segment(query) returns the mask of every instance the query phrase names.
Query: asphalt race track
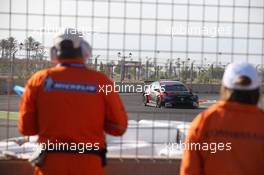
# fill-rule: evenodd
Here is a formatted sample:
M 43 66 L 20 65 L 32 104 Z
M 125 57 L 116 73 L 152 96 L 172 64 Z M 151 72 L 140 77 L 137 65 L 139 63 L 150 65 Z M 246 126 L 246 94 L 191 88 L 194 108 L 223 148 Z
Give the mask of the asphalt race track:
M 181 108 L 157 108 L 153 106 L 144 106 L 142 102 L 142 96 L 138 94 L 136 95 L 128 94 L 126 95 L 122 95 L 122 99 L 125 105 L 125 107 L 129 115 L 129 119 L 135 119 L 133 120 L 142 119 L 152 119 L 167 120 L 188 121 L 192 121 L 195 116 L 202 111 L 206 109 L 209 105 L 213 104 L 212 102 L 206 103 L 206 102 L 202 104 L 201 105 L 199 109 Z M 199 98 L 202 100 L 206 100 L 213 101 L 218 99 L 218 95 L 216 94 L 198 94 Z
M 121 94 L 121 96 L 130 120 L 140 120 L 144 119 L 151 120 L 167 120 L 184 121 L 188 122 L 192 121 L 195 116 L 202 111 L 212 104 L 219 98 L 217 94 L 197 94 L 201 100 L 209 100 L 209 103 L 206 102 L 202 104 L 199 109 L 177 108 L 178 109 L 172 108 L 156 108 L 153 106 L 144 106 L 142 102 L 142 98 L 141 94 Z M 17 120 L 10 120 L 9 122 L 1 116 L 0 123 L 0 140 L 6 138 L 7 136 L 12 137 L 19 136 L 16 126 Z M 19 101 L 20 97 L 15 95 L 9 97 L 2 95 L 0 98 L 0 111 L 10 111 L 17 112 L 18 110 Z M 8 124 L 10 126 L 8 130 L 6 126 Z M 10 105 L 8 105 L 8 100 L 9 102 Z
M 200 112 L 207 108 L 211 103 L 207 103 L 201 104 L 201 105 L 199 109 L 177 108 L 156 108 L 153 106 L 144 106 L 142 102 L 142 98 L 141 94 L 121 94 L 121 97 L 127 111 L 129 115 L 129 119 L 135 120 L 136 119 L 143 119 L 137 117 L 142 117 L 146 116 L 148 120 L 149 116 L 149 115 L 146 114 L 150 114 L 154 115 L 153 117 L 164 119 L 169 116 L 174 117 L 170 119 L 172 119 L 176 120 L 182 118 L 183 116 L 185 121 L 191 121 L 193 118 L 195 116 Z M 0 96 L 0 111 L 10 111 L 17 112 L 18 110 L 19 101 L 20 97 L 15 95 L 8 97 L 4 95 Z M 200 100 L 217 100 L 219 95 L 215 94 L 198 94 Z M 8 100 L 10 105 L 8 106 Z M 136 114 L 138 116 L 135 118 Z

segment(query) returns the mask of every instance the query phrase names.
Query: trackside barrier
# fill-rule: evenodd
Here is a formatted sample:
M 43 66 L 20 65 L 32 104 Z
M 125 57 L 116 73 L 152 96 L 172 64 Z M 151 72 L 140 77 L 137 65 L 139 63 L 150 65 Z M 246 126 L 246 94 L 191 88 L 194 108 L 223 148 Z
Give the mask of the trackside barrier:
M 158 175 L 169 174 L 178 175 L 179 171 L 180 159 L 173 159 L 168 162 L 168 160 L 164 159 L 157 159 L 153 160 L 149 159 L 128 159 L 130 158 L 119 160 L 121 159 L 115 158 L 109 158 L 108 161 L 108 165 L 106 168 L 106 175 L 141 175 Z M 0 160 L 0 169 L 1 175 L 26 175 L 33 174 L 33 167 L 25 160 Z
M 187 84 L 188 87 L 192 87 L 193 92 L 196 93 L 203 93 L 214 94 L 218 94 L 220 91 L 221 85 L 217 84 L 193 84 L 191 85 Z M 136 93 L 134 92 L 141 93 L 140 89 L 144 90 L 144 83 L 124 83 L 116 82 L 115 84 L 120 93 Z M 5 79 L 1 79 L 0 77 L 0 95 L 7 94 L 7 80 Z M 15 80 L 14 85 L 24 86 L 24 82 L 21 80 Z
M 136 92 L 141 93 L 144 88 L 144 83 L 124 83 L 116 82 L 115 85 L 117 86 L 117 90 L 121 91 L 119 92 L 122 93 L 134 93 Z M 198 93 L 219 93 L 220 89 L 220 85 L 214 84 L 192 84 L 192 86 L 193 92 Z M 0 77 L 0 95 L 7 94 L 8 83 L 6 79 L 1 79 Z M 19 80 L 14 80 L 16 81 L 12 84 L 15 85 L 24 86 L 24 82 Z M 188 86 L 190 87 L 191 86 L 187 84 L 187 86 Z

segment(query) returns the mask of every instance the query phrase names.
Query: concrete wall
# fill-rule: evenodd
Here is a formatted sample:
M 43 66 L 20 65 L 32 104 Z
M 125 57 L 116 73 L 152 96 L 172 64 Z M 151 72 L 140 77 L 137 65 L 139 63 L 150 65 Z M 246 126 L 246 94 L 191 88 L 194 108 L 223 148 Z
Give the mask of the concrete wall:
M 150 159 L 123 159 L 121 160 L 117 158 L 110 158 L 108 161 L 108 165 L 106 168 L 106 175 L 141 175 L 171 175 L 169 174 L 178 175 L 179 171 L 180 159 L 167 160 L 165 159 L 155 159 L 155 161 Z M 27 161 L 23 160 L 0 160 L 0 174 L 3 175 L 28 175 L 33 174 L 33 168 Z
M 213 84 L 193 84 L 192 87 L 194 93 L 203 93 L 218 94 L 220 91 L 221 85 Z M 191 87 L 191 85 L 187 85 L 190 87 Z
M 187 84 L 188 87 L 192 87 L 193 91 L 193 92 L 198 93 L 219 93 L 221 85 L 213 84 L 193 84 L 191 85 Z M 114 85 L 118 86 L 118 90 L 119 88 L 121 92 L 126 93 L 130 93 L 136 90 L 144 89 L 144 83 L 117 83 Z
M 188 88 L 192 86 L 193 92 L 198 93 L 204 93 L 217 94 L 221 91 L 220 90 L 221 85 L 213 84 L 193 84 L 191 85 L 187 84 Z M 144 83 L 116 83 L 117 89 L 122 93 L 132 93 L 137 92 L 141 90 L 144 90 Z M 7 80 L 3 79 L 0 79 L 0 95 L 5 94 L 7 94 L 8 84 L 7 85 Z M 17 85 L 24 86 L 24 82 L 20 80 L 15 80 L 14 85 Z

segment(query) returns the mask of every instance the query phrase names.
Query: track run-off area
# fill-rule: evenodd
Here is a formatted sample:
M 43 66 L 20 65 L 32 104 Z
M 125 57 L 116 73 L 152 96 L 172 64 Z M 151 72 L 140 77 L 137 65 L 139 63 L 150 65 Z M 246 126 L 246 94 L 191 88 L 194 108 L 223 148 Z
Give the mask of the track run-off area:
M 142 102 L 142 94 L 133 94 L 128 93 L 126 94 L 120 94 L 121 98 L 123 102 L 128 115 L 129 120 L 158 120 L 179 121 L 190 122 L 201 112 L 206 109 L 211 105 L 215 103 L 219 98 L 219 94 L 198 94 L 199 98 L 201 102 L 199 109 L 181 108 L 157 108 L 153 106 L 144 106 Z M 0 95 L 0 140 L 8 137 L 12 137 L 21 136 L 18 132 L 16 127 L 17 123 L 18 111 L 20 97 L 16 95 L 8 96 L 4 95 Z

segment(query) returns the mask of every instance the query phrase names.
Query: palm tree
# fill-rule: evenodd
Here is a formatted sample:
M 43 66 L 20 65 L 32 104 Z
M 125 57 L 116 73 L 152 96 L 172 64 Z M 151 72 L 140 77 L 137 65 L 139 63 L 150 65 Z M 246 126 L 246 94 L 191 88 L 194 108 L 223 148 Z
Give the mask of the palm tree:
M 37 58 L 42 61 L 43 59 L 44 61 L 45 52 L 46 54 L 45 47 L 41 45 L 37 48 Z
M 2 39 L 0 42 L 1 54 L 1 58 L 4 58 L 6 54 L 6 50 L 8 45 L 8 41 L 6 39 Z
M 12 59 L 12 55 L 15 51 L 17 47 L 17 39 L 16 41 L 14 37 L 9 37 L 7 40 L 7 53 L 8 51 L 7 56 L 8 54 L 10 61 Z
M 12 53 L 16 50 L 17 44 L 17 42 L 14 37 L 10 37 L 6 39 L 2 39 L 0 42 L 1 54 L 1 58 L 7 58 L 11 59 L 12 55 Z
M 24 42 L 24 46 L 26 51 L 26 59 L 28 59 L 29 60 L 31 56 L 30 52 L 33 50 L 34 50 L 35 46 L 35 42 L 36 42 L 34 38 L 30 36 L 31 37 L 26 38 Z

